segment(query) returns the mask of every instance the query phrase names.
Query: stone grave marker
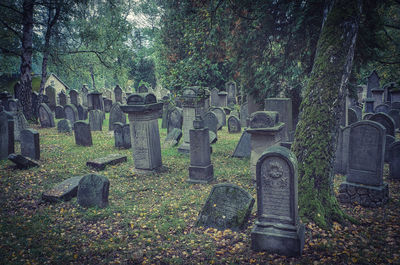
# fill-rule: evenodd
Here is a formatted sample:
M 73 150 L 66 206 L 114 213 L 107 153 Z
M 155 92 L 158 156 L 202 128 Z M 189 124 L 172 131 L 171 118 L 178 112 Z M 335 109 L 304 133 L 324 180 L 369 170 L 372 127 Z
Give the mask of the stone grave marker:
M 19 110 L 13 115 L 14 121 L 14 140 L 16 141 L 20 141 L 20 132 L 25 129 L 29 128 L 29 125 L 22 111 L 23 110 Z
M 115 147 L 118 148 L 124 148 L 124 141 L 123 128 L 123 124 L 119 122 L 115 122 L 114 125 L 114 135 Z
M 279 113 L 279 120 L 284 123 L 285 123 L 285 126 L 283 132 L 283 137 L 285 141 L 291 141 L 290 135 L 291 135 L 294 130 L 293 129 L 293 121 L 292 102 L 290 98 L 268 98 L 265 100 L 264 109 L 266 111 L 275 111 Z
M 64 108 L 65 117 L 70 121 L 73 126 L 75 122 L 79 120 L 79 116 L 78 111 L 75 105 L 71 104 L 67 104 Z
M 126 123 L 126 116 L 121 109 L 121 104 L 117 102 L 118 103 L 113 104 L 113 105 L 111 108 L 109 116 L 109 131 L 114 130 L 114 126 L 113 128 L 115 122 L 120 122 L 124 124 Z
M 400 178 L 400 141 L 395 141 L 397 142 L 392 143 L 389 148 L 390 153 L 389 170 L 389 178 L 392 179 L 399 180 Z
M 58 95 L 58 97 L 59 105 L 63 107 L 68 104 L 68 100 L 67 100 L 68 98 L 64 91 L 61 91 Z
M 71 89 L 69 93 L 70 99 L 70 104 L 75 105 L 73 106 L 78 107 L 80 105 L 79 92 L 77 90 L 73 89 Z
M 61 119 L 65 118 L 65 114 L 63 106 L 59 105 L 58 104 L 55 108 L 55 118 L 57 119 Z
M 218 107 L 214 107 L 210 110 L 214 112 L 218 119 L 218 130 L 222 129 L 222 127 L 226 125 L 226 116 L 225 112 L 222 108 Z
M 375 109 L 375 113 L 384 112 L 382 113 L 388 114 L 390 110 L 390 106 L 386 104 L 380 104 L 376 106 Z
M 5 111 L 1 111 L 0 114 L 0 160 L 2 160 L 7 159 L 9 154 L 14 153 L 14 120 L 12 117 L 11 113 Z
M 98 91 L 92 91 L 92 92 L 88 94 L 88 110 L 91 110 L 98 109 L 102 111 L 104 111 L 104 107 L 103 102 L 102 93 Z
M 384 113 L 376 113 L 369 118 L 370 121 L 374 121 L 379 123 L 385 127 L 386 129 L 386 134 L 390 135 L 394 137 L 395 135 L 395 123 L 393 119 L 388 115 Z
M 112 104 L 112 100 L 107 98 L 105 98 L 103 99 L 104 103 L 104 109 L 106 113 L 109 113 L 111 110 Z
M 236 83 L 234 81 L 230 81 L 225 84 L 226 91 L 228 95 L 227 102 L 229 107 L 230 106 L 236 104 Z
M 400 100 L 400 89 L 392 89 L 390 93 L 390 95 L 392 102 L 399 102 Z
M 148 93 L 149 91 L 149 89 L 145 86 L 147 85 L 143 84 L 139 86 L 137 92 L 140 93 Z
M 211 88 L 210 95 L 210 105 L 214 107 L 215 106 L 219 106 L 219 99 L 218 95 L 219 91 L 217 88 L 213 88 L 212 90 Z
M 251 134 L 250 134 L 245 130 L 244 130 L 241 136 L 232 156 L 233 157 L 242 158 L 251 156 Z
M 49 101 L 48 105 L 51 110 L 54 110 L 57 104 L 57 98 L 56 91 L 54 87 L 50 85 L 45 88 L 45 95 L 47 95 Z
M 86 163 L 86 165 L 98 171 L 104 170 L 105 169 L 107 165 L 115 165 L 127 161 L 127 157 L 123 155 L 117 154 L 111 154 L 104 157 L 98 158 L 91 160 Z
M 230 116 L 228 119 L 228 132 L 231 133 L 240 133 L 241 131 L 241 127 L 240 120 L 235 116 Z
M 26 157 L 28 157 L 35 160 L 40 160 L 40 143 L 39 134 L 36 130 L 30 129 L 26 129 L 21 131 L 21 154 Z
M 57 129 L 59 133 L 71 133 L 72 131 L 72 127 L 71 122 L 67 119 L 64 119 L 60 120 L 57 124 Z
M 168 117 L 169 109 L 170 107 L 169 96 L 163 96 L 162 98 L 163 106 L 161 118 L 162 118 L 162 123 L 161 128 L 167 129 Z
M 247 128 L 248 109 L 248 104 L 249 103 L 245 102 L 240 106 L 240 119 L 241 127 L 245 128 L 246 126 Z
M 373 113 L 365 113 L 363 116 L 363 120 L 368 120 L 375 114 Z
M 28 169 L 32 167 L 36 167 L 40 166 L 39 163 L 38 163 L 32 159 L 19 154 L 15 154 L 11 153 L 13 154 L 8 155 L 8 159 L 14 163 L 18 169 Z
M 166 137 L 164 143 L 167 146 L 176 146 L 178 145 L 180 140 L 182 136 L 182 130 L 178 128 L 173 128 L 172 131 L 169 132 Z
M 205 127 L 206 127 L 211 131 L 212 131 L 216 134 L 217 134 L 218 126 L 218 122 L 219 122 L 215 112 L 211 111 L 209 111 L 205 113 L 203 118 Z
M 38 108 L 39 118 L 42 129 L 43 128 L 51 127 L 55 127 L 54 116 L 50 109 L 47 105 L 46 103 L 41 103 Z
M 242 188 L 232 184 L 225 183 L 214 185 L 199 215 L 196 225 L 199 226 L 216 228 L 222 231 L 228 229 L 235 231 L 245 228 L 255 201 L 249 193 Z
M 66 179 L 49 190 L 45 191 L 42 195 L 42 200 L 50 202 L 53 202 L 68 201 L 77 196 L 78 185 L 83 176 L 77 176 Z
M 81 105 L 80 104 L 77 108 L 78 114 L 78 119 L 80 120 L 84 120 L 88 119 L 88 110 L 85 106 Z M 103 117 L 103 114 L 102 115 Z
M 384 162 L 389 163 L 390 161 L 390 145 L 395 142 L 396 138 L 390 135 L 386 135 L 385 149 L 384 158 Z
M 92 110 L 90 111 L 89 112 L 89 118 L 90 130 L 93 131 L 102 131 L 103 119 L 103 114 L 101 110 Z
M 400 101 L 392 101 L 391 108 L 394 109 L 400 110 Z
M 305 230 L 304 225 L 300 223 L 298 213 L 298 191 L 297 160 L 294 154 L 287 148 L 280 146 L 274 146 L 267 149 L 260 157 L 257 162 L 256 169 L 257 193 L 257 220 L 251 234 L 251 248 L 256 251 L 265 251 L 287 256 L 301 256 L 304 245 Z
M 100 175 L 92 174 L 87 175 L 83 176 L 78 185 L 77 197 L 77 201 L 80 206 L 85 207 L 96 207 L 103 208 L 108 206 L 108 200 L 110 181 L 105 177 Z
M 122 100 L 122 90 L 119 85 L 115 85 L 117 86 L 114 89 L 114 95 L 116 104 L 118 101 L 121 105 L 123 103 Z
M 347 171 L 348 155 L 349 140 L 350 128 L 349 126 L 345 126 L 347 127 L 343 127 L 339 128 L 338 142 L 336 151 L 335 156 L 334 170 L 335 174 L 346 174 Z
M 358 119 L 356 111 L 352 108 L 348 108 L 347 110 L 348 118 L 348 124 L 346 125 L 349 125 L 354 123 L 358 121 Z
M 75 142 L 77 145 L 86 146 L 92 146 L 92 139 L 90 127 L 88 122 L 83 121 L 78 121 L 74 123 L 74 128 Z
M 393 109 L 389 111 L 388 115 L 394 120 L 396 129 L 400 129 L 400 110 L 394 109 Z
M 87 109 L 88 105 L 88 100 L 87 95 L 88 97 L 89 90 L 86 84 L 84 84 L 81 89 L 82 95 L 82 105 L 86 107 Z
M 223 108 L 227 107 L 227 104 L 228 100 L 227 102 L 228 93 L 224 91 L 220 91 L 218 94 L 218 105 L 216 106 Z
M 176 128 L 182 130 L 183 118 L 183 113 L 182 109 L 177 107 L 173 107 L 173 108 L 169 110 L 168 118 L 167 123 L 167 133 L 169 134 L 172 130 Z
M 8 110 L 13 113 L 16 113 L 18 110 L 19 109 L 18 104 L 19 104 L 17 99 L 12 99 L 14 98 L 8 100 Z
M 125 149 L 130 149 L 131 147 L 131 139 L 130 128 L 130 124 L 124 124 L 122 129 L 123 131 L 123 145 Z

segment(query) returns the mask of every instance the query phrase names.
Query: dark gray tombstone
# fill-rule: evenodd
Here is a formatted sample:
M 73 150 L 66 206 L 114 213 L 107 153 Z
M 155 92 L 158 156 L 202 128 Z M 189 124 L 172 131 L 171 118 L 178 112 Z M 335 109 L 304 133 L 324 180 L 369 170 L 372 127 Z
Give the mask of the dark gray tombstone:
M 93 110 L 98 109 L 102 111 L 104 111 L 104 107 L 103 102 L 102 93 L 98 91 L 92 91 L 92 92 L 88 94 L 88 110 Z
M 115 122 L 114 125 L 114 135 L 115 147 L 120 149 L 124 148 L 124 141 L 123 128 L 123 124 L 120 122 Z
M 57 185 L 49 190 L 45 191 L 42 195 L 42 198 L 44 201 L 53 202 L 68 201 L 77 196 L 78 185 L 80 180 L 84 177 L 82 176 L 76 176 L 67 179 Z
M 123 127 L 123 141 L 124 139 L 123 145 L 125 149 L 130 149 L 132 145 L 131 144 L 131 139 L 130 128 L 130 124 L 124 124 Z
M 371 117 L 375 114 L 373 113 L 365 113 L 363 116 L 363 120 L 369 120 L 370 118 Z
M 187 181 L 190 183 L 198 183 L 205 184 L 210 182 L 214 180 L 213 166 L 211 162 L 209 131 L 208 127 L 204 127 L 204 122 L 199 115 L 197 116 L 193 123 L 193 129 L 190 130 L 190 156 L 189 177 Z
M 121 105 L 123 103 L 122 100 L 122 90 L 119 85 L 115 85 L 117 86 L 114 89 L 114 95 L 116 104 L 118 101 Z
M 55 127 L 54 116 L 49 107 L 45 103 L 41 103 L 38 108 L 38 111 L 40 123 L 42 128 L 53 127 Z
M 47 96 L 49 101 L 48 105 L 52 111 L 53 110 L 54 110 L 57 104 L 57 98 L 56 91 L 54 87 L 50 85 L 45 88 L 45 93 Z
M 7 159 L 9 154 L 14 153 L 14 144 L 15 146 L 14 137 L 14 120 L 11 114 L 5 111 L 1 111 L 0 114 L 0 160 L 2 160 Z
M 396 109 L 393 109 L 389 111 L 388 115 L 394 120 L 396 129 L 400 129 L 400 110 Z
M 256 168 L 257 194 L 257 220 L 251 234 L 251 248 L 256 251 L 266 251 L 270 253 L 276 253 L 287 256 L 301 256 L 304 245 L 305 230 L 304 225 L 300 223 L 298 215 L 298 190 L 297 161 L 295 155 L 287 148 L 280 146 L 274 146 L 267 149 L 258 160 Z
M 168 134 L 174 130 L 176 128 L 182 130 L 183 118 L 183 113 L 182 109 L 177 107 L 173 107 L 173 108 L 169 110 L 168 118 L 167 123 L 167 134 Z
M 374 69 L 368 77 L 367 84 L 367 98 L 371 98 L 372 96 L 372 90 L 380 87 L 380 78 L 377 73 Z
M 223 109 L 219 107 L 214 107 L 210 110 L 214 112 L 218 119 L 218 130 L 219 130 L 224 126 L 226 125 L 226 115 L 224 109 Z
M 92 139 L 90 127 L 88 123 L 84 121 L 76 121 L 73 126 L 75 138 L 75 142 L 77 145 L 86 146 L 92 146 Z
M 211 111 L 209 111 L 205 113 L 203 118 L 205 127 L 206 127 L 211 131 L 212 131 L 216 134 L 217 134 L 218 126 L 218 119 L 215 112 Z
M 400 102 L 400 89 L 392 89 L 390 93 L 391 98 L 392 102 Z
M 335 156 L 334 170 L 335 174 L 341 174 L 345 175 L 347 171 L 348 155 L 349 140 L 350 128 L 348 125 L 347 127 L 343 127 L 339 128 L 338 142 L 336 151 Z
M 385 142 L 385 127 L 378 123 L 369 121 L 360 121 L 351 125 L 350 126 L 348 167 L 346 177 L 346 181 L 341 184 L 339 190 L 339 201 L 342 203 L 357 203 L 366 207 L 375 207 L 380 206 L 387 202 L 389 196 L 387 183 L 383 183 L 383 170 Z
M 211 88 L 210 97 L 210 105 L 214 107 L 215 106 L 219 106 L 219 99 L 218 95 L 219 91 L 217 88 L 213 88 L 212 90 Z
M 169 97 L 170 96 L 164 96 L 162 99 L 163 104 L 162 115 L 161 113 L 162 123 L 161 128 L 165 129 L 167 128 L 168 120 L 168 115 L 170 106 Z
M 16 167 L 19 169 L 28 169 L 28 168 L 40 166 L 36 161 L 30 158 L 19 154 L 18 155 L 11 153 L 8 157 L 9 160 L 16 164 Z
M 248 110 L 248 104 L 249 103 L 245 102 L 240 106 L 240 119 L 241 125 L 243 128 L 247 127 Z
M 98 175 L 93 174 L 89 174 L 84 176 L 80 181 L 78 186 L 77 197 L 77 201 L 80 206 L 85 207 L 94 207 L 96 206 L 102 208 L 106 207 L 108 204 L 108 199 L 110 182 L 106 177 Z
M 399 180 L 400 178 L 400 141 L 399 141 L 392 143 L 389 148 L 390 153 L 389 172 L 389 178 L 392 179 Z
M 230 81 L 225 84 L 225 89 L 228 94 L 228 98 L 227 100 L 228 106 L 230 106 L 236 104 L 236 83 L 234 81 Z
M 227 107 L 227 101 L 228 93 L 224 91 L 220 91 L 218 94 L 218 105 L 216 106 L 223 108 Z
M 378 113 L 381 112 L 387 114 L 388 114 L 388 113 L 390 110 L 390 106 L 386 104 L 380 104 L 376 106 L 374 111 L 376 112 L 374 113 Z
M 395 135 L 395 123 L 393 119 L 388 115 L 384 113 L 376 113 L 369 118 L 370 121 L 374 121 L 379 123 L 385 127 L 386 129 L 386 134 L 390 135 L 394 137 Z
M 242 158 L 251 156 L 251 134 L 250 134 L 245 130 L 243 132 L 237 145 L 232 156 L 233 157 Z
M 70 90 L 69 94 L 70 100 L 70 104 L 75 105 L 73 106 L 78 107 L 80 105 L 79 92 L 77 90 L 73 89 L 71 90 Z
M 71 104 L 67 104 L 64 108 L 65 118 L 69 120 L 70 121 L 72 125 L 77 121 L 79 120 L 79 116 L 78 111 L 75 105 Z
M 109 131 L 114 130 L 114 128 L 113 126 L 115 122 L 120 122 L 124 124 L 126 123 L 126 116 L 121 109 L 121 105 L 118 102 L 114 104 L 113 105 L 110 110 L 109 119 Z
M 36 130 L 30 129 L 26 129 L 21 131 L 21 153 L 22 155 L 30 158 L 36 160 L 40 160 L 40 145 L 39 134 Z
M 352 108 L 348 108 L 347 110 L 348 114 L 348 122 L 347 126 L 348 125 L 352 124 L 358 121 L 358 119 L 356 111 Z
M 127 161 L 127 157 L 123 155 L 117 154 L 110 154 L 105 157 L 98 158 L 91 160 L 86 163 L 86 165 L 98 171 L 104 170 L 105 169 L 107 165 L 115 165 Z
M 80 105 L 77 107 L 78 115 L 78 119 L 81 120 L 86 120 L 88 117 L 88 109 L 82 105 Z M 103 117 L 103 114 L 102 115 Z
M 182 130 L 177 128 L 173 128 L 167 135 L 164 142 L 166 146 L 174 146 L 178 145 L 180 140 L 182 136 Z
M 106 113 L 109 113 L 111 109 L 112 105 L 112 100 L 107 98 L 103 98 L 104 104 L 104 109 Z
M 87 109 L 88 105 L 88 99 L 87 97 L 89 92 L 88 88 L 86 84 L 84 84 L 81 89 L 82 97 L 82 105 L 86 107 Z
M 67 119 L 64 119 L 60 120 L 57 124 L 57 129 L 59 133 L 71 133 L 72 131 L 72 126 L 71 122 Z
M 395 142 L 396 138 L 390 135 L 386 135 L 385 149 L 384 158 L 384 162 L 389 163 L 391 159 L 390 158 L 390 145 Z
M 13 115 L 14 121 L 14 140 L 16 141 L 20 141 L 20 132 L 25 129 L 29 128 L 29 125 L 22 111 L 23 110 L 19 110 Z
M 362 108 L 357 105 L 353 105 L 351 108 L 355 111 L 357 116 L 358 120 L 361 120 L 362 118 Z
M 235 116 L 230 116 L 228 119 L 228 132 L 231 133 L 240 133 L 241 131 L 241 127 L 240 120 Z
M 254 204 L 254 199 L 247 191 L 242 188 L 232 184 L 222 183 L 224 184 L 218 184 L 213 187 L 198 217 L 197 226 L 210 227 L 216 228 L 222 231 L 228 229 L 235 231 L 245 228 L 247 222 Z
M 392 109 L 395 109 L 400 110 L 400 101 L 392 101 L 391 106 Z
M 61 119 L 65 118 L 65 114 L 63 106 L 62 106 L 59 105 L 55 107 L 55 118 L 57 119 Z
M 39 105 L 39 101 L 38 97 L 39 97 L 37 92 L 33 92 L 31 93 L 32 107 L 33 113 L 35 117 L 38 117 L 39 115 L 38 111 Z
M 374 108 L 375 108 L 380 105 L 384 103 L 384 89 L 383 89 L 379 87 L 371 90 L 372 94 L 372 98 L 374 99 Z
M 103 115 L 102 111 L 98 110 L 93 110 L 89 111 L 89 118 L 90 130 L 93 131 L 102 131 L 103 119 Z
M 294 130 L 293 129 L 293 119 L 292 117 L 293 113 L 292 108 L 292 100 L 289 98 L 267 98 L 265 101 L 264 106 L 264 110 L 267 111 L 275 111 L 279 113 L 279 120 L 284 123 L 285 123 L 285 126 L 283 131 L 284 137 L 283 137 L 285 141 L 291 141 L 290 137 L 292 134 Z

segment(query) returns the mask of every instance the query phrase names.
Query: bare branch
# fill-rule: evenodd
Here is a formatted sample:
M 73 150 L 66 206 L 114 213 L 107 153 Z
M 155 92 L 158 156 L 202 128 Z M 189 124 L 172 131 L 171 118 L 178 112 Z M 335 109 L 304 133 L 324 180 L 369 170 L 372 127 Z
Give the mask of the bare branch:
M 400 26 L 387 24 L 384 24 L 385 27 L 387 27 L 395 29 L 400 30 Z
M 5 5 L 1 3 L 0 2 L 0 7 L 8 8 L 9 9 L 21 15 L 22 15 L 24 14 L 20 11 L 10 6 Z
M 2 23 L 6 28 L 12 32 L 22 41 L 22 37 L 19 32 L 14 29 L 10 26 L 4 21 L 0 18 L 0 23 Z

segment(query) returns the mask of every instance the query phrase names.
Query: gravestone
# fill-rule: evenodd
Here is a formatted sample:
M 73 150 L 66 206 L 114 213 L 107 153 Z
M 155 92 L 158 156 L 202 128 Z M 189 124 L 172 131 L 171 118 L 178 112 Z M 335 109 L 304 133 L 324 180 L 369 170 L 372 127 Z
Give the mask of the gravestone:
M 228 92 L 228 96 L 227 100 L 228 106 L 230 106 L 236 104 L 236 83 L 234 81 L 230 81 L 225 84 L 225 87 L 227 94 Z
M 375 113 L 377 113 L 381 112 L 387 114 L 388 114 L 388 113 L 390 110 L 390 106 L 386 104 L 380 104 L 376 106 L 375 109 Z
M 81 89 L 82 97 L 82 105 L 87 108 L 88 106 L 88 99 L 87 97 L 89 92 L 88 88 L 86 84 L 84 84 Z
M 292 106 L 292 102 L 290 98 L 268 98 L 265 100 L 264 107 L 265 105 L 264 110 L 267 111 L 275 111 L 279 113 L 279 120 L 285 124 L 285 126 L 283 130 L 283 140 L 286 141 L 293 141 L 290 137 L 293 133 L 294 129 L 293 130 Z
M 374 99 L 374 109 L 378 106 L 384 103 L 384 89 L 383 89 L 379 87 L 371 90 L 372 94 L 372 98 Z
M 51 110 L 53 111 L 55 108 L 57 104 L 57 98 L 56 91 L 54 87 L 50 85 L 45 88 L 45 95 L 47 95 L 49 101 L 48 105 Z
M 352 108 L 348 108 L 347 110 L 348 118 L 348 124 L 346 125 L 349 125 L 354 123 L 358 121 L 358 119 L 356 111 Z
M 215 185 L 212 189 L 199 215 L 196 226 L 212 227 L 222 231 L 229 229 L 236 231 L 245 228 L 255 201 L 249 193 L 242 188 L 232 184 L 224 183 Z
M 222 108 L 218 107 L 214 107 L 210 110 L 213 111 L 218 119 L 218 130 L 222 129 L 222 127 L 226 125 L 226 116 L 225 112 Z
M 376 113 L 369 118 L 370 121 L 374 121 L 379 123 L 385 127 L 386 129 L 386 134 L 390 135 L 394 137 L 395 135 L 395 124 L 393 119 L 388 115 L 384 113 Z
M 393 109 L 389 111 L 388 115 L 394 120 L 396 129 L 400 129 L 400 110 L 396 109 Z
M 77 197 L 77 201 L 80 206 L 85 207 L 94 207 L 96 206 L 100 208 L 105 208 L 108 204 L 108 199 L 110 182 L 106 177 L 98 175 L 92 174 L 87 175 L 83 176 L 78 185 Z
M 124 124 L 126 123 L 126 116 L 121 109 L 121 104 L 117 102 L 118 103 L 113 104 L 113 105 L 111 108 L 109 116 L 109 131 L 114 130 L 114 123 L 116 122 L 120 122 Z
M 72 131 L 72 126 L 71 122 L 67 119 L 64 119 L 60 120 L 57 124 L 57 129 L 59 133 L 71 133 Z
M 88 111 L 98 109 L 102 111 L 104 111 L 104 107 L 103 102 L 102 93 L 98 91 L 92 91 L 92 92 L 88 94 Z
M 177 128 L 173 128 L 167 135 L 164 142 L 166 146 L 174 146 L 178 145 L 180 140 L 182 136 L 182 130 Z
M 248 133 L 247 130 L 244 130 L 236 147 L 232 156 L 233 157 L 241 158 L 246 157 L 250 157 L 251 155 L 251 134 Z
M 209 129 L 204 126 L 204 121 L 197 115 L 193 123 L 193 129 L 190 130 L 190 156 L 189 177 L 187 181 L 190 183 L 200 183 L 204 184 L 213 181 L 214 179 L 213 165 L 211 164 L 210 147 Z
M 91 167 L 96 170 L 100 171 L 105 169 L 107 165 L 115 165 L 127 161 L 127 157 L 119 154 L 110 154 L 105 157 L 103 157 L 91 160 L 86 163 L 87 166 Z
M 248 107 L 248 115 L 250 115 L 255 112 L 258 111 L 263 111 L 264 108 L 263 103 L 257 101 L 257 97 L 256 97 L 252 95 L 248 95 L 247 97 Z
M 400 101 L 392 101 L 391 108 L 394 109 L 400 110 Z
M 163 105 L 162 114 L 161 119 L 162 117 L 162 123 L 161 128 L 166 129 L 168 124 L 168 115 L 170 107 L 170 105 L 169 96 L 164 96 L 162 99 Z
M 49 190 L 44 192 L 42 195 L 42 200 L 50 202 L 53 202 L 68 201 L 77 196 L 78 185 L 80 180 L 84 177 L 82 176 L 76 176 L 67 179 L 57 185 Z
M 218 93 L 218 105 L 216 106 L 223 108 L 227 107 L 227 101 L 228 93 L 224 91 L 222 91 Z
M 67 104 L 64 108 L 65 118 L 69 120 L 70 121 L 73 126 L 75 122 L 79 120 L 79 116 L 78 111 L 75 105 L 71 104 Z
M 75 138 L 75 142 L 77 145 L 86 146 L 92 146 L 92 139 L 90 127 L 88 122 L 82 121 L 76 121 L 73 126 Z
M 8 160 L 9 160 L 16 164 L 16 167 L 19 169 L 28 169 L 32 167 L 36 167 L 40 166 L 39 163 L 38 163 L 32 159 L 19 154 L 17 154 L 17 155 L 13 153 L 8 156 Z
M 304 225 L 300 223 L 298 213 L 298 189 L 297 160 L 294 154 L 287 148 L 280 146 L 274 146 L 267 149 L 257 161 L 256 170 L 257 192 L 257 220 L 251 234 L 251 248 L 256 251 L 266 251 L 269 253 L 276 253 L 287 256 L 301 256 L 304 245 L 305 230 Z
M 134 164 L 136 169 L 148 171 L 155 170 L 162 166 L 160 139 L 158 125 L 158 114 L 162 107 L 162 103 L 157 103 L 157 100 L 154 94 L 150 93 L 146 94 L 131 94 L 127 101 L 127 105 L 122 105 L 121 108 L 123 112 L 128 113 L 128 116 L 130 124 L 131 140 Z
M 59 105 L 63 107 L 67 104 L 68 104 L 67 96 L 64 91 L 61 91 L 58 95 L 58 99 Z
M 390 161 L 390 148 L 391 144 L 395 142 L 396 138 L 390 135 L 386 135 L 385 148 L 384 158 L 384 162 L 389 163 Z
M 124 141 L 123 128 L 123 124 L 120 122 L 115 122 L 114 125 L 114 137 L 115 147 L 118 148 L 124 148 Z
M 350 125 L 349 148 L 346 181 L 341 184 L 339 190 L 339 201 L 342 203 L 357 203 L 366 207 L 374 207 L 381 206 L 387 202 L 389 196 L 387 183 L 383 183 L 383 169 L 384 159 L 385 137 L 385 127 L 378 123 L 369 121 L 360 121 Z
M 21 131 L 21 155 L 28 157 L 35 160 L 40 160 L 40 145 L 39 134 L 36 130 L 30 129 L 26 129 Z
M 240 121 L 236 116 L 230 116 L 228 119 L 228 132 L 231 133 L 239 133 L 241 132 L 241 128 Z
M 32 108 L 32 109 L 34 116 L 38 118 L 39 116 L 38 107 L 39 109 L 39 99 L 38 99 L 39 97 L 37 92 L 32 92 L 31 94 L 32 106 L 31 104 Z
M 218 126 L 218 119 L 215 112 L 211 111 L 209 111 L 205 113 L 203 118 L 205 127 L 209 128 L 208 129 L 216 134 L 217 134 Z
M 173 107 L 173 108 L 169 110 L 168 118 L 167 123 L 167 134 L 168 134 L 174 130 L 175 128 L 178 129 L 182 130 L 183 118 L 183 113 L 182 109 L 177 107 Z
M 107 98 L 103 98 L 104 104 L 104 109 L 106 113 L 109 113 L 111 109 L 112 105 L 112 100 Z
M 19 109 L 18 104 L 19 104 L 17 99 L 12 99 L 14 98 L 10 99 L 9 98 L 7 105 L 8 103 L 8 110 L 13 113 L 16 113 L 18 110 Z
M 55 107 L 55 118 L 57 119 L 61 119 L 65 118 L 65 116 L 64 107 L 60 105 L 59 105 Z
M 400 141 L 399 141 L 392 143 L 389 148 L 390 154 L 389 170 L 389 174 L 388 178 L 398 180 L 400 179 Z
M 363 116 L 363 120 L 369 120 L 370 118 L 371 117 L 375 114 L 373 113 L 365 113 Z
M 55 127 L 54 119 L 54 115 L 49 108 L 46 103 L 41 103 L 38 108 L 39 117 L 40 123 L 42 128 Z
M 102 131 L 103 119 L 103 115 L 102 111 L 98 110 L 93 110 L 89 111 L 89 118 L 90 130 L 93 131 Z
M 367 84 L 367 98 L 371 98 L 372 96 L 372 90 L 380 87 L 380 78 L 377 73 L 374 69 L 368 77 Z
M 122 100 L 122 90 L 119 85 L 115 85 L 117 86 L 114 89 L 114 95 L 116 104 L 118 101 L 121 105 L 123 103 Z
M 251 134 L 251 145 L 250 168 L 253 175 L 255 177 L 256 165 L 258 160 L 265 150 L 271 146 L 279 144 L 282 140 L 282 133 L 285 123 L 279 122 L 278 113 L 273 111 L 257 111 L 250 115 L 249 127 L 246 131 Z
M 75 105 L 73 106 L 78 107 L 80 105 L 79 92 L 76 90 L 75 89 L 71 89 L 69 93 L 70 100 L 70 104 Z
M 122 130 L 123 128 L 123 145 L 125 149 L 130 149 L 131 147 L 131 140 L 130 129 L 130 125 L 128 124 L 124 124 Z
M 139 86 L 137 92 L 138 93 L 148 93 L 149 91 L 145 84 L 143 84 Z
M 2 160 L 7 159 L 9 154 L 14 153 L 14 144 L 15 146 L 14 137 L 14 120 L 10 112 L 2 111 L 0 113 L 0 160 Z
M 337 147 L 335 155 L 334 170 L 335 174 L 341 174 L 345 175 L 347 171 L 348 155 L 349 140 L 350 128 L 349 126 L 345 126 L 347 127 L 343 127 L 339 128 L 339 132 L 338 139 Z
M 396 89 L 392 89 L 390 93 L 392 103 L 393 102 L 400 102 L 400 89 L 398 88 Z
M 247 128 L 248 111 L 248 104 L 249 103 L 245 102 L 240 106 L 240 119 L 241 127 L 245 128 L 246 126 Z
M 213 106 L 219 106 L 219 99 L 218 95 L 219 91 L 217 88 L 213 88 L 212 90 L 211 88 L 210 97 L 210 105 Z
M 78 114 L 78 119 L 80 120 L 84 120 L 88 119 L 88 110 L 85 106 L 81 105 L 80 104 L 77 108 Z M 104 115 L 102 112 L 102 116 Z
M 23 110 L 19 110 L 13 115 L 14 121 L 14 140 L 16 141 L 20 141 L 20 132 L 25 129 L 29 128 L 29 125 L 22 111 Z

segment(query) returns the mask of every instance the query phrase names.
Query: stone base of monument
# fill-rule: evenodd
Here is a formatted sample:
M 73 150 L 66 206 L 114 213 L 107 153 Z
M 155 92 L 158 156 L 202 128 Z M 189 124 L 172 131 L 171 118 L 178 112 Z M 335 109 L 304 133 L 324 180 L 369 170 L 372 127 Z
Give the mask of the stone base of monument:
M 190 166 L 189 169 L 189 177 L 187 180 L 187 182 L 195 184 L 206 184 L 212 182 L 214 179 L 213 169 L 213 165 L 211 164 L 205 167 L 199 166 Z
M 162 173 L 168 171 L 168 168 L 165 166 L 161 166 L 153 169 L 144 169 L 134 168 L 133 171 L 134 174 L 143 175 L 145 175 L 157 173 Z
M 251 246 L 252 250 L 257 251 L 266 251 L 282 255 L 289 256 L 301 256 L 304 245 L 305 237 L 305 228 L 303 224 L 300 224 L 297 226 L 288 225 L 276 223 L 261 223 L 257 221 L 251 233 Z
M 189 154 L 190 152 L 190 144 L 185 142 L 183 142 L 178 148 L 178 150 L 177 148 L 178 152 L 185 154 Z
M 347 182 L 342 182 L 339 188 L 339 194 L 338 198 L 340 203 L 357 203 L 365 207 L 378 207 L 383 205 L 387 203 L 389 199 L 389 191 L 388 184 L 384 183 L 380 186 L 372 186 L 353 183 Z

